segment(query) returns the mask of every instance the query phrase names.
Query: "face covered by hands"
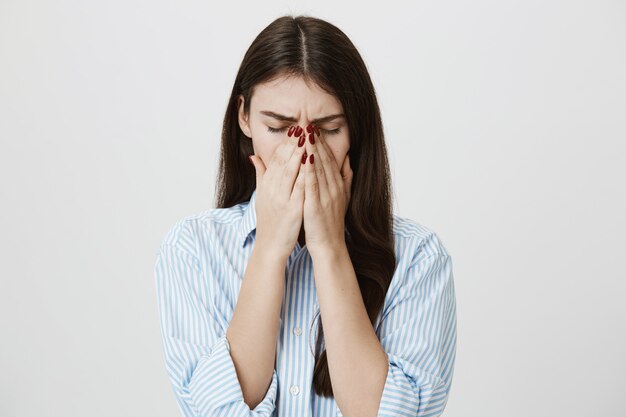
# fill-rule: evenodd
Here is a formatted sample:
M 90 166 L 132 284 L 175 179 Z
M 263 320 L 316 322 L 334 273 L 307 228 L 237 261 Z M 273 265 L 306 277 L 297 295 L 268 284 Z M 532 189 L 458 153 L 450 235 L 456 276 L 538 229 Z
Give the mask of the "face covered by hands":
M 347 153 L 340 167 L 337 163 L 322 131 L 317 125 L 308 124 L 304 130 L 306 150 L 301 168 L 305 173 L 305 193 L 303 213 L 303 222 L 308 250 L 312 253 L 345 245 L 344 231 L 346 214 L 351 195 L 351 188 L 353 172 L 350 166 L 349 153 Z
M 338 196 L 337 184 L 343 182 L 345 166 L 349 166 L 350 133 L 343 107 L 338 98 L 310 81 L 305 81 L 302 77 L 284 76 L 255 86 L 247 112 L 243 96 L 238 97 L 238 120 L 245 139 L 252 141 L 254 159 L 260 171 L 264 171 L 287 134 L 292 133 L 288 139 L 293 139 L 296 128 L 300 127 L 297 137 L 303 136 L 306 140 L 307 163 L 302 167 L 305 173 L 310 172 L 308 184 L 314 184 L 309 195 L 314 196 L 317 190 L 317 204 L 310 197 L 308 202 L 320 206 L 317 208 L 304 202 L 307 215 L 318 217 L 319 223 L 306 222 L 302 226 L 308 247 L 335 244 L 339 236 L 344 239 L 343 217 L 338 221 L 332 221 L 332 226 L 327 223 L 326 215 L 322 218 L 317 214 L 335 200 L 332 196 Z M 343 209 L 344 216 L 347 209 L 347 201 L 339 204 Z M 319 171 L 306 171 L 309 165 L 314 165 Z M 328 233 L 315 231 L 319 229 L 327 229 Z M 332 213 L 339 213 L 340 209 L 335 207 Z M 310 143 L 311 133 L 316 143 Z M 318 148 L 320 140 L 325 149 Z M 344 191 L 350 192 L 350 187 L 344 187 Z M 332 218 L 337 218 L 339 214 L 333 214 Z M 306 131 L 309 124 L 312 131 Z M 312 164 L 310 154 L 314 154 Z M 327 237 L 330 233 L 334 233 L 333 237 Z M 345 198 L 349 200 L 349 193 Z M 326 180 L 321 182 L 318 178 Z

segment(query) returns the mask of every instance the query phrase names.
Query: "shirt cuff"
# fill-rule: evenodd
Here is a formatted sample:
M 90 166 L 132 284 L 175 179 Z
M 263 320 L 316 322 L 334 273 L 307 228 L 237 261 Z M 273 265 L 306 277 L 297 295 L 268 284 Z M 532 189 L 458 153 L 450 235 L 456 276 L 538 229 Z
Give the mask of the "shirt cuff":
M 194 401 L 198 415 L 202 416 L 217 415 L 256 417 L 270 417 L 274 410 L 277 393 L 278 376 L 274 368 L 271 383 L 263 400 L 252 410 L 245 402 L 234 364 L 230 352 L 230 346 L 225 334 L 216 341 L 210 354 L 202 356 L 199 361 L 188 386 L 190 394 Z

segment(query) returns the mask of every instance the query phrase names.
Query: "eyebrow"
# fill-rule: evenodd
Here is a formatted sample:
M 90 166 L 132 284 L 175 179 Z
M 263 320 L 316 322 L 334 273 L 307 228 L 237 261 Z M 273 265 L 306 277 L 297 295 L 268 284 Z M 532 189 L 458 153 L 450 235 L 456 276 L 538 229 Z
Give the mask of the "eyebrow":
M 270 111 L 260 111 L 261 114 L 271 117 L 280 121 L 285 121 L 290 122 L 297 123 L 298 120 L 296 118 L 283 115 Z M 315 124 L 319 124 L 327 122 L 341 117 L 345 118 L 345 115 L 342 113 L 338 114 L 335 114 L 312 120 L 311 123 Z

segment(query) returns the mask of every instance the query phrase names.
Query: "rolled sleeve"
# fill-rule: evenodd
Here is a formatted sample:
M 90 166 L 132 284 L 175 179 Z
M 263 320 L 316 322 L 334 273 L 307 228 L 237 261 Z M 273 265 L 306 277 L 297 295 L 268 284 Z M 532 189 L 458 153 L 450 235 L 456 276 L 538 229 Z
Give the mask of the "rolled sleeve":
M 252 410 L 243 400 L 243 396 L 234 365 L 230 352 L 230 347 L 225 335 L 218 339 L 210 356 L 201 357 L 188 387 L 190 395 L 200 416 L 207 416 L 213 413 L 232 416 L 270 416 L 274 410 L 277 391 L 277 375 L 276 370 L 273 371 L 271 383 L 263 400 Z
M 204 277 L 196 257 L 184 248 L 168 242 L 158 249 L 155 265 L 155 275 L 161 332 L 167 373 L 171 383 L 181 412 L 184 417 L 232 416 L 239 417 L 270 417 L 275 409 L 278 380 L 275 369 L 269 387 L 263 399 L 252 411 L 245 401 L 232 358 L 224 324 L 228 322 L 227 318 L 207 301 L 210 297 L 206 296 L 207 285 L 202 281 Z
M 436 244 L 442 251 L 424 253 L 416 255 L 400 282 L 401 287 L 392 300 L 381 321 L 379 338 L 388 358 L 388 370 L 377 417 L 396 417 L 400 416 L 437 417 L 443 413 L 449 395 L 454 369 L 456 346 L 456 317 L 455 294 L 451 259 L 434 234 L 426 244 Z

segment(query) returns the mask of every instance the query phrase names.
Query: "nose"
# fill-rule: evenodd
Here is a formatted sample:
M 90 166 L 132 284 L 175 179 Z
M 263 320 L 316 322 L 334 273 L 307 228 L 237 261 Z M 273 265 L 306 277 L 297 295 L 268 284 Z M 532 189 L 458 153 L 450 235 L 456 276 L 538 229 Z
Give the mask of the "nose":
M 303 131 L 308 135 L 312 133 L 315 133 L 315 135 L 319 136 L 320 132 L 320 128 L 315 124 L 311 122 L 302 125 L 304 126 Z M 300 126 L 299 124 L 298 127 Z
M 299 124 L 297 125 L 291 125 L 288 130 L 288 135 L 289 137 L 294 136 L 298 137 L 299 136 L 304 132 L 307 134 L 315 133 L 315 135 L 319 136 L 320 134 L 320 129 L 318 126 L 311 123 L 308 123 L 303 129 Z
M 304 131 L 304 130 L 301 126 L 297 125 L 291 125 L 288 130 L 288 136 L 290 137 L 292 136 L 297 137 L 301 136 Z

